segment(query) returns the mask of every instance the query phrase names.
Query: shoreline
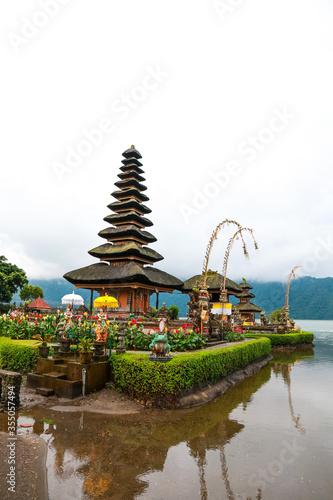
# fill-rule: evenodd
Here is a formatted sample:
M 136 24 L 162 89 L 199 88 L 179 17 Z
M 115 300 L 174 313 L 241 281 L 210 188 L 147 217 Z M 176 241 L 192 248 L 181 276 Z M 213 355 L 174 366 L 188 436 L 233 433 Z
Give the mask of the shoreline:
M 198 389 L 198 388 L 185 394 L 179 398 L 179 409 L 186 409 L 202 405 L 209 402 L 226 393 L 231 388 L 256 373 L 274 358 L 269 354 L 247 365 L 243 368 L 235 371 L 231 373 L 219 381 L 213 384 L 207 384 Z

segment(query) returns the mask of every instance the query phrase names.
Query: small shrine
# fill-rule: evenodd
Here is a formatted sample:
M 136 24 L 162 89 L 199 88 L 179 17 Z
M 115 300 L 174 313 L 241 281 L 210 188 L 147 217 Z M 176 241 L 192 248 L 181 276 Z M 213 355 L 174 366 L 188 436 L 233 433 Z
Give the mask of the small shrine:
M 221 291 L 221 285 L 223 278 L 221 274 L 215 271 L 208 270 L 207 274 L 206 283 L 207 289 L 211 297 L 211 302 L 219 302 L 219 299 Z M 196 289 L 199 289 L 202 275 L 195 275 L 185 281 L 181 290 L 184 293 L 188 293 L 191 297 L 191 292 Z M 240 286 L 230 279 L 226 278 L 226 288 L 228 296 L 232 295 L 236 296 L 244 290 Z
M 28 308 L 33 311 L 49 311 L 53 309 L 51 306 L 50 306 L 39 296 L 38 298 L 28 304 Z
M 200 289 L 200 283 L 202 279 L 202 275 L 195 275 L 184 282 L 181 292 L 188 294 L 190 298 L 190 302 L 187 303 L 189 310 L 188 315 L 196 327 L 202 327 L 202 319 L 201 302 L 202 298 Z M 216 304 L 220 305 L 221 284 L 223 280 L 223 276 L 219 273 L 215 271 L 207 270 L 206 284 L 208 296 L 206 300 L 209 305 L 209 310 L 207 310 L 207 317 L 205 320 L 210 329 L 214 329 L 214 326 L 209 319 L 211 317 L 210 310 Z M 237 296 L 243 291 L 241 287 L 233 281 L 227 278 L 226 279 L 226 287 L 227 295 L 226 299 L 228 303 L 230 295 Z
M 240 302 L 233 305 L 232 309 L 234 314 L 239 314 L 240 316 L 241 324 L 248 325 L 255 325 L 255 314 L 260 314 L 262 311 L 262 309 L 249 301 L 255 297 L 255 295 L 249 291 L 254 288 L 250 284 L 246 282 L 245 278 L 243 278 L 243 282 L 238 285 L 242 292 L 236 295 L 240 300 Z
M 142 184 L 144 180 L 141 159 L 141 153 L 132 145 L 123 155 L 122 165 L 118 176 L 119 180 L 114 184 L 118 189 L 110 195 L 116 200 L 107 206 L 112 212 L 103 219 L 110 225 L 97 234 L 107 242 L 92 249 L 88 253 L 94 257 L 98 258 L 100 262 L 66 273 L 63 277 L 78 288 L 83 288 L 98 292 L 102 296 L 106 294 L 116 298 L 119 304 L 118 308 L 112 309 L 111 314 L 145 314 L 150 306 L 149 302 L 151 294 L 162 292 L 171 292 L 182 287 L 182 281 L 171 275 L 152 266 L 164 257 L 157 252 L 147 246 L 157 241 L 155 237 L 144 229 L 154 224 L 145 216 L 152 211 L 144 204 L 150 199 L 143 193 L 148 189 Z

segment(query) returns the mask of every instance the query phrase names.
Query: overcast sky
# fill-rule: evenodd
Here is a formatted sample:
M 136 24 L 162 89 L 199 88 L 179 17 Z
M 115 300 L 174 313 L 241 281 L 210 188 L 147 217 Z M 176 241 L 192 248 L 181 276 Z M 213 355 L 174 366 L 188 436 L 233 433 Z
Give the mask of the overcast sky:
M 0 3 L 1 47 L 1 117 L 0 253 L 25 270 L 30 278 L 43 279 L 62 276 L 65 272 L 96 262 L 86 251 L 106 242 L 96 234 L 109 225 L 102 218 L 111 213 L 108 208 L 121 163 L 122 152 L 133 144 L 141 152 L 153 227 L 148 229 L 159 239 L 152 247 L 165 257 L 156 267 L 184 279 L 201 272 L 206 247 L 211 233 L 217 224 L 227 218 L 253 229 L 260 248 L 258 252 L 254 250 L 250 234 L 244 233 L 250 256 L 249 262 L 243 258 L 241 241 L 236 241 L 230 255 L 227 277 L 234 279 L 244 276 L 249 280 L 284 280 L 295 264 L 302 266 L 298 275 L 332 276 L 333 232 L 332 212 L 333 48 L 333 5 L 331 1 L 287 0 L 171 0 L 163 2 L 155 0 L 14 0 Z M 235 229 L 229 228 L 221 231 L 213 249 L 209 267 L 221 272 L 225 249 Z

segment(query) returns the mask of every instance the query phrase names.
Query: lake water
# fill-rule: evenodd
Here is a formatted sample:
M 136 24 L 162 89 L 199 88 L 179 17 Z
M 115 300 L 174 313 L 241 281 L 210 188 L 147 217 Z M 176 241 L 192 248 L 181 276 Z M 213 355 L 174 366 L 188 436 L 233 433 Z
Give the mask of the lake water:
M 48 442 L 48 479 L 50 499 L 171 499 L 210 499 L 275 500 L 306 499 L 332 500 L 333 493 L 333 321 L 301 321 L 297 322 L 303 330 L 315 332 L 315 349 L 275 354 L 272 362 L 253 376 L 229 390 L 226 394 L 203 406 L 189 410 L 171 411 L 147 410 L 138 415 L 112 416 L 87 413 L 61 413 L 39 408 L 21 411 L 18 423 L 33 422 L 33 431 Z M 55 425 L 42 424 L 39 420 L 44 417 L 55 420 Z M 0 417 L 0 430 L 5 430 L 5 419 Z

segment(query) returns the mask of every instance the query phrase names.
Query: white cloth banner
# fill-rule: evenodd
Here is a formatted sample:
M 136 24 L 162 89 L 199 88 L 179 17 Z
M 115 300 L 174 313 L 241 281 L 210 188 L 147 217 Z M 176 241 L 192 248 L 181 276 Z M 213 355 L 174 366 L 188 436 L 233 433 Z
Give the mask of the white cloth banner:
M 211 312 L 212 314 L 216 314 L 231 315 L 232 309 L 232 304 L 230 303 L 213 303 L 212 306 Z

